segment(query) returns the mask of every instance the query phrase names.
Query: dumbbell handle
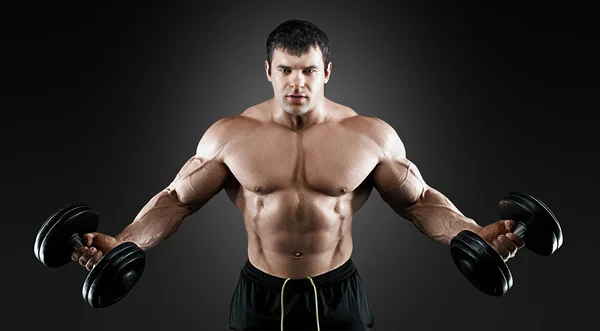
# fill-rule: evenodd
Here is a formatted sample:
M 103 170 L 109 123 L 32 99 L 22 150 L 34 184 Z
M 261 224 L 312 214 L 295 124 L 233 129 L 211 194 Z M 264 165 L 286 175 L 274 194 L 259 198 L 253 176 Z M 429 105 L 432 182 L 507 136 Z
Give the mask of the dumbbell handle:
M 526 233 L 527 227 L 522 223 L 518 223 L 513 233 L 521 237 L 524 237 L 525 231 Z
M 79 249 L 80 247 L 84 246 L 81 237 L 78 233 L 75 233 L 71 236 L 70 241 L 70 242 L 73 246 L 75 250 Z

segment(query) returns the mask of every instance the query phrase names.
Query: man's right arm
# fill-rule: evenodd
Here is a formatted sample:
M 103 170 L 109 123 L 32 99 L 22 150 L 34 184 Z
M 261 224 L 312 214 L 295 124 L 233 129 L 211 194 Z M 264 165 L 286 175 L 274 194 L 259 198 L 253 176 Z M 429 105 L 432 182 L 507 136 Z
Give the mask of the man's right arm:
M 222 158 L 222 152 L 227 142 L 225 123 L 231 120 L 231 118 L 224 118 L 214 123 L 203 135 L 197 147 L 196 154 L 185 163 L 171 183 L 164 189 L 153 197 L 149 201 L 140 211 L 133 221 L 122 232 L 115 236 L 117 243 L 132 242 L 145 250 L 156 245 L 170 236 L 178 229 L 184 218 L 197 211 L 214 196 L 223 189 L 229 171 Z

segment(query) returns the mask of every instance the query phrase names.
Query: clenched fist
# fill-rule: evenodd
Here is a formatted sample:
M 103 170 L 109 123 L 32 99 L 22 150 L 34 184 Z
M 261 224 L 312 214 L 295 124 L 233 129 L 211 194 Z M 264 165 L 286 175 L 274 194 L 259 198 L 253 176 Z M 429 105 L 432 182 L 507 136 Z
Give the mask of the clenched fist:
M 88 233 L 81 236 L 84 245 L 72 253 L 71 258 L 74 261 L 78 261 L 80 265 L 85 267 L 89 271 L 91 271 L 95 265 L 99 262 L 103 255 L 107 254 L 112 249 L 120 244 L 114 237 L 97 232 L 91 232 L 93 233 Z
M 490 224 L 482 228 L 478 231 L 475 232 L 492 246 L 500 255 L 505 262 L 509 259 L 515 256 L 516 252 L 525 245 L 524 239 L 512 232 L 516 229 L 517 222 L 513 220 L 501 220 Z

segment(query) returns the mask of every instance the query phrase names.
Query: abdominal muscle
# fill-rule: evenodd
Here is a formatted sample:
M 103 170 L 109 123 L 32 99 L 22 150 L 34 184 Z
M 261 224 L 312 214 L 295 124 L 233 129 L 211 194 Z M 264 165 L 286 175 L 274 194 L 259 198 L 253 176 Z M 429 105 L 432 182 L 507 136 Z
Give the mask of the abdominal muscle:
M 352 219 L 351 202 L 351 194 L 335 197 L 312 191 L 300 192 L 296 189 L 284 190 L 265 195 L 261 195 L 246 191 L 244 219 L 248 235 L 248 255 L 250 263 L 264 272 L 282 278 L 300 278 L 313 277 L 327 272 L 340 266 L 350 258 L 352 251 L 351 224 Z

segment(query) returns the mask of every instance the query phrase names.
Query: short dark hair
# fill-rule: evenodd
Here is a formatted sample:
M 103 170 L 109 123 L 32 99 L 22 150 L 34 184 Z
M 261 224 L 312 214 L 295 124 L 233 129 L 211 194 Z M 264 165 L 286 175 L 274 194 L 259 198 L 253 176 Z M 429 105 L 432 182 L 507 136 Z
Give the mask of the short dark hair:
M 307 21 L 297 20 L 288 20 L 282 23 L 269 34 L 266 44 L 267 54 L 267 59 L 270 71 L 271 62 L 274 51 L 277 49 L 284 51 L 296 56 L 300 56 L 309 51 L 309 47 L 317 47 L 321 50 L 325 67 L 326 67 L 329 61 L 330 51 L 329 41 L 327 35 L 313 23 Z

